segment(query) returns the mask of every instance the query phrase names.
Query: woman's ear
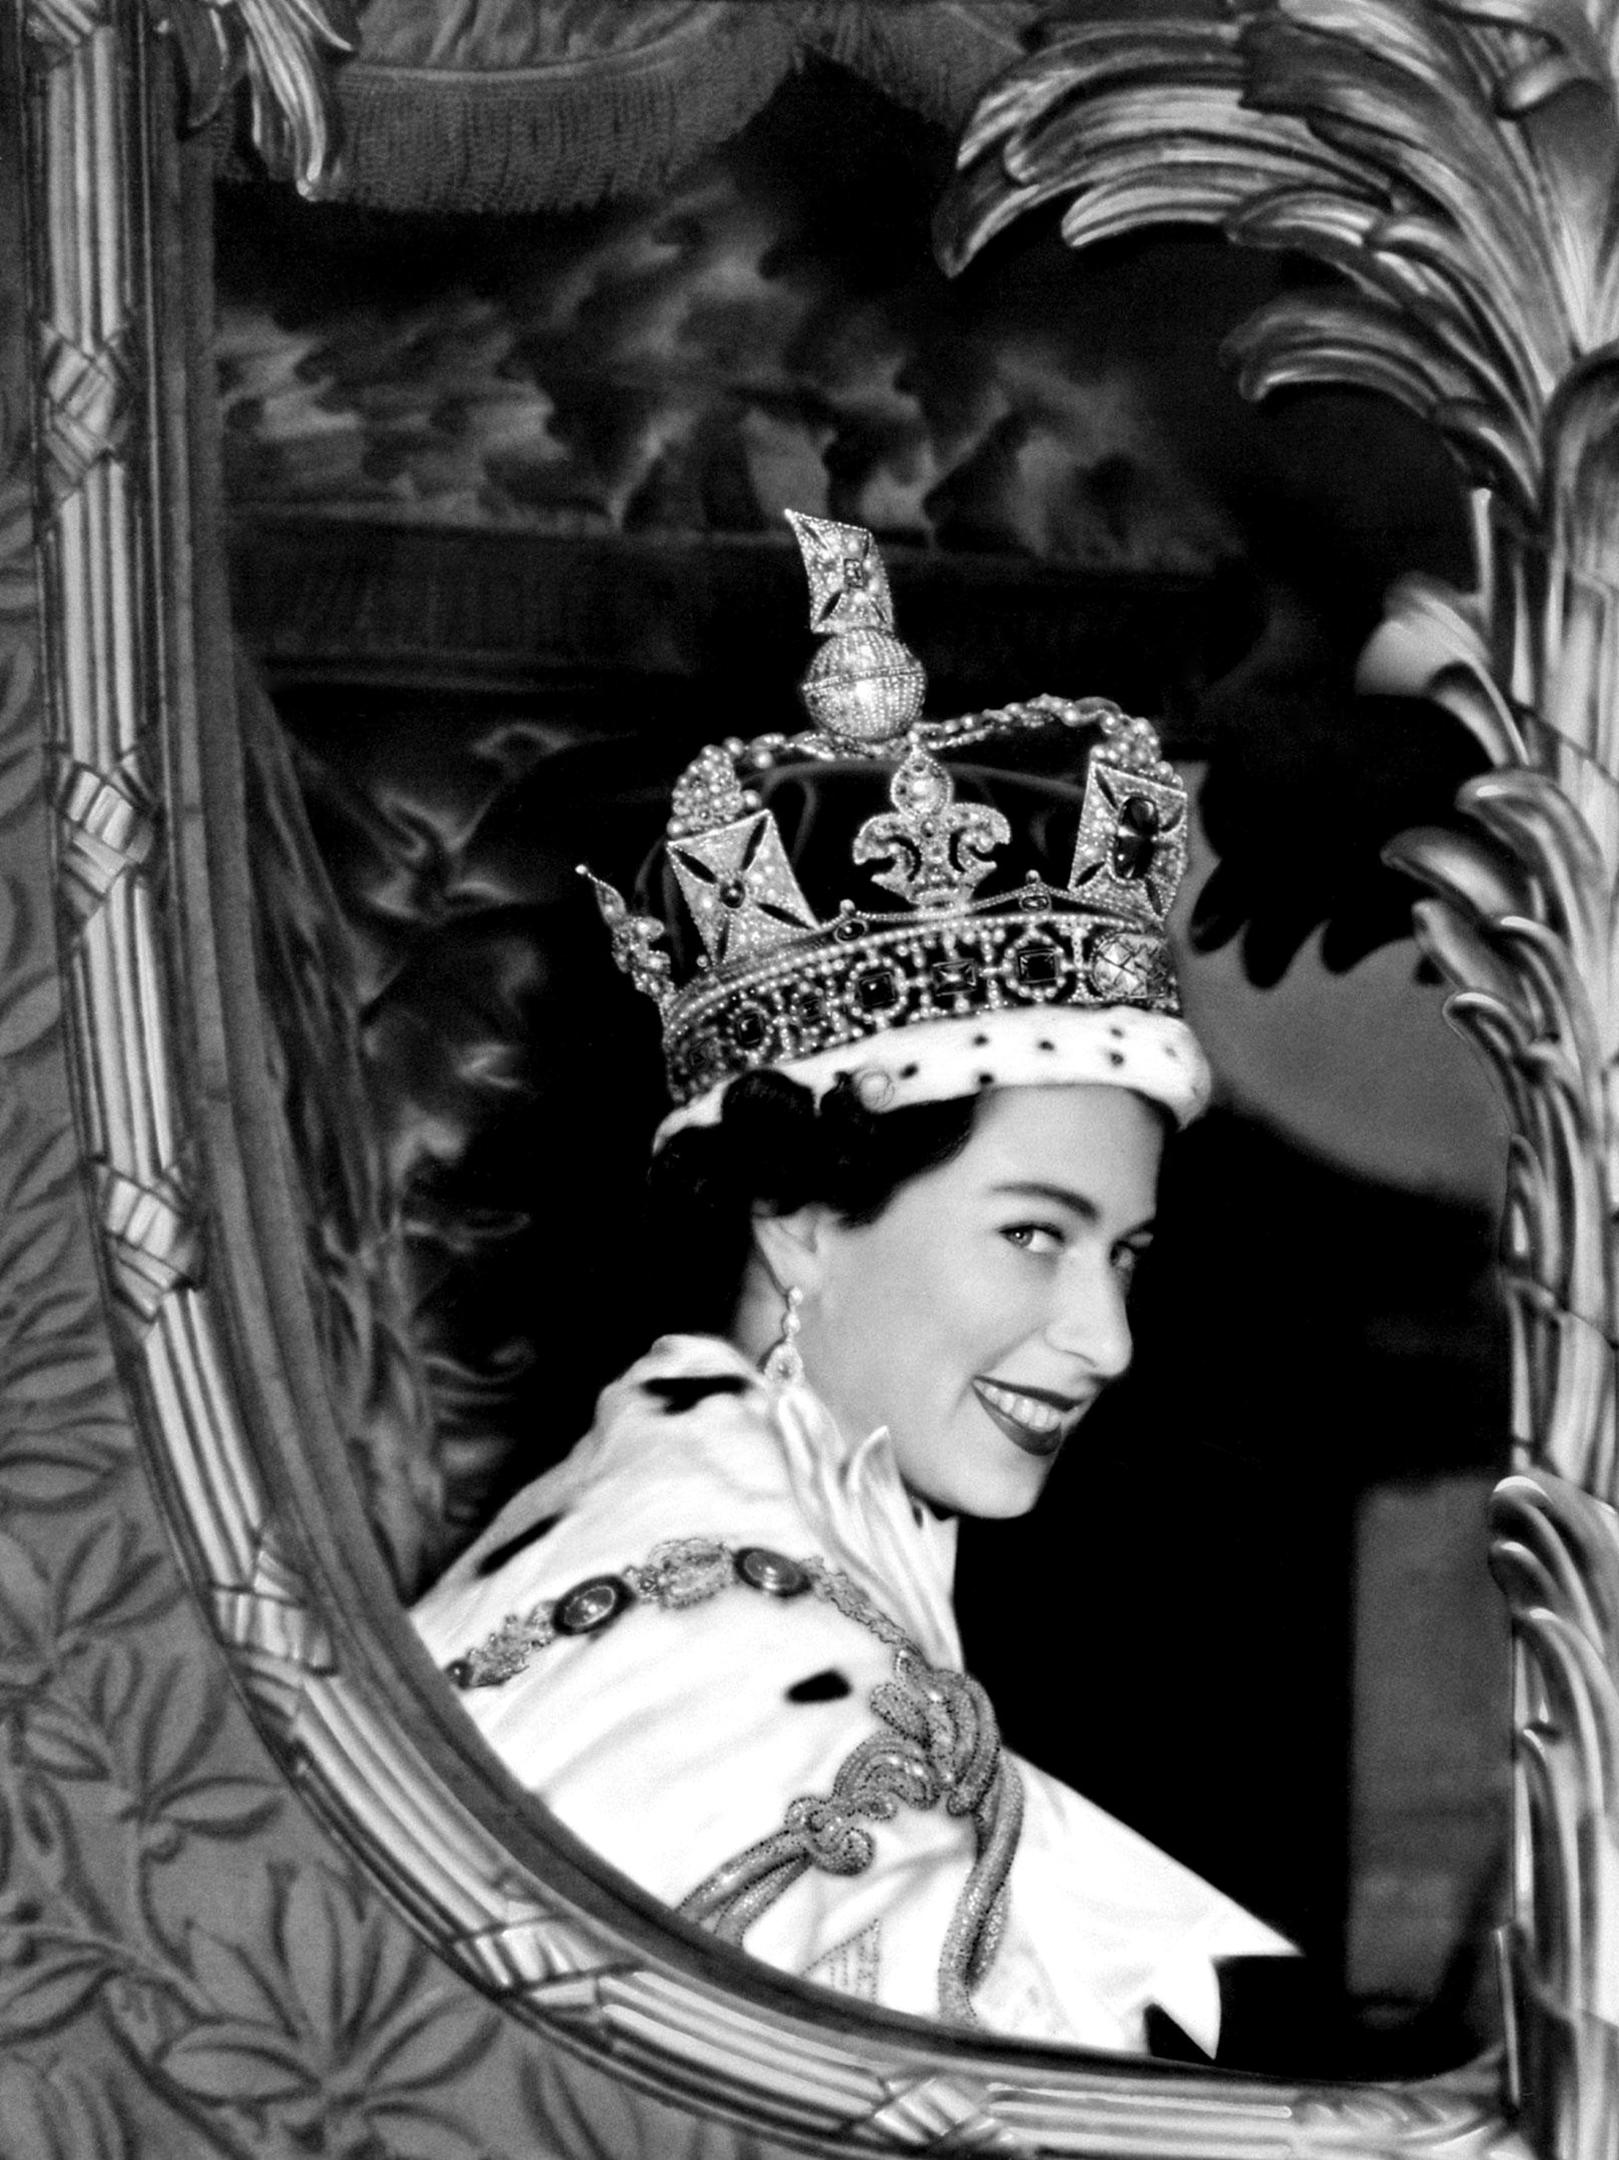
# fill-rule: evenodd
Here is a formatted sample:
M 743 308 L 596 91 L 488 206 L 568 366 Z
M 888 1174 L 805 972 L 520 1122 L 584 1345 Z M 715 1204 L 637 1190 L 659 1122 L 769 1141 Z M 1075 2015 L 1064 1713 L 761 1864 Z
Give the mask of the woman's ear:
M 812 1203 L 788 1214 L 757 1214 L 754 1220 L 754 1244 L 771 1277 L 782 1291 L 794 1286 L 809 1296 L 820 1286 L 828 1232 L 835 1219 L 831 1210 L 821 1203 Z

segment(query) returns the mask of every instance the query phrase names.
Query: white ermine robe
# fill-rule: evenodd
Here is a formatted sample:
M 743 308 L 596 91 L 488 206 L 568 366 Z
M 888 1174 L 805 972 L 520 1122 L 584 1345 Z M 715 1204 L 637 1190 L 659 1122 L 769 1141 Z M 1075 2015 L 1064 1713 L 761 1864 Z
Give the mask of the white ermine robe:
M 656 1897 L 676 1907 L 719 1866 L 778 1831 L 794 1798 L 827 1795 L 850 1752 L 882 1730 L 869 1698 L 895 1672 L 892 1651 L 865 1626 L 816 1594 L 777 1599 L 739 1582 L 678 1610 L 638 1600 L 597 1633 L 558 1637 L 498 1685 L 469 1687 L 459 1698 L 497 1753 L 576 1835 Z M 524 1490 L 416 1607 L 415 1620 L 435 1660 L 445 1667 L 477 1648 L 509 1618 L 561 1598 L 579 1582 L 642 1564 L 665 1540 L 702 1538 L 821 1563 L 847 1577 L 939 1667 L 960 1668 L 961 1650 L 951 1601 L 956 1529 L 917 1506 L 903 1488 L 885 1427 L 851 1446 L 807 1387 L 774 1388 L 731 1346 L 705 1337 L 666 1337 L 602 1395 L 595 1424 L 565 1462 Z M 1024 1810 L 999 1938 L 970 2002 L 988 2030 L 1109 2050 L 1142 2051 L 1145 2008 L 1155 2002 L 1211 2054 L 1219 2032 L 1218 1960 L 1291 1951 L 1285 1939 L 1138 1835 L 1040 1769 L 1009 1756 L 1023 1782 Z M 940 2016 L 940 1953 L 975 1858 L 973 1823 L 943 1806 L 901 1805 L 891 1820 L 868 1822 L 873 1856 L 859 1873 L 805 1872 L 744 1933 L 746 1951 L 790 1972 L 920 2016 Z

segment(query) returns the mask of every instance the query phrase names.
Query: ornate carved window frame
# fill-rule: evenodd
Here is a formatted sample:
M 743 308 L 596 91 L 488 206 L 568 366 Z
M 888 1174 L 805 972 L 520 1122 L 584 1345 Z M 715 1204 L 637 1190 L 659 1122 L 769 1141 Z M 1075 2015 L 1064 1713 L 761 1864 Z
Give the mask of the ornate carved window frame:
M 472 1738 L 397 1607 L 344 1465 L 299 1253 L 299 1230 L 257 995 L 208 380 L 207 164 L 177 142 L 185 89 L 193 117 L 245 78 L 264 151 L 311 185 L 329 156 L 322 66 L 349 41 L 344 21 L 293 0 L 30 0 L 23 14 L 40 572 L 49 621 L 56 876 L 83 1149 L 93 1177 L 106 1275 L 150 1462 L 198 1597 L 285 1775 L 442 1956 L 536 2033 L 693 2112 L 808 2149 L 1203 2156 L 1522 2152 L 1503 2062 L 1401 2087 L 1297 2085 L 983 2041 L 916 2020 L 838 2007 L 675 1923 L 544 1818 Z M 1495 848 L 1417 842 L 1407 856 L 1436 888 L 1421 933 L 1460 987 L 1454 1010 L 1497 1060 L 1515 1109 L 1508 1269 L 1517 1357 L 1517 1467 L 1500 1491 L 1498 1565 L 1517 1623 L 1520 1799 L 1510 2056 L 1522 2061 L 1523 2127 L 1543 2155 L 1594 2160 L 1619 2146 L 1619 1567 L 1615 1482 L 1612 1064 L 1619 1036 L 1611 904 L 1619 845 L 1619 774 L 1605 657 L 1614 636 L 1614 360 L 1575 354 L 1560 376 L 1514 301 L 1510 255 L 1469 295 L 1453 261 L 1381 292 L 1361 368 L 1452 426 L 1505 512 L 1481 503 L 1481 594 L 1407 593 L 1379 660 L 1452 704 L 1489 743 L 1498 769 L 1468 792 Z M 1256 0 L 1191 30 L 1169 2 L 1115 34 L 1086 27 L 991 96 L 968 143 L 953 240 L 963 248 L 1035 198 L 1075 194 L 1074 240 L 1187 210 L 1192 199 L 1118 146 L 1129 95 L 1181 87 L 1180 163 L 1200 172 L 1205 214 L 1247 238 L 1303 244 L 1324 200 L 1380 204 L 1365 141 L 1294 104 L 1261 119 L 1243 27 L 1311 17 L 1330 41 L 1326 0 Z M 1476 71 L 1507 172 L 1476 187 L 1565 190 L 1552 209 L 1583 238 L 1614 189 L 1592 193 L 1595 132 L 1523 144 L 1558 69 L 1613 110 L 1616 28 L 1611 0 L 1537 10 L 1502 0 L 1358 0 Z M 1353 372 L 1347 315 L 1321 301 L 1249 347 L 1252 384 Z M 1494 375 L 1466 375 L 1461 300 L 1483 314 Z M 1619 302 L 1591 269 L 1586 350 Z M 1040 126 L 1058 108 L 1102 115 L 1056 147 Z M 1398 336 L 1402 304 L 1443 349 L 1424 379 L 1420 336 Z M 1361 244 L 1397 259 L 1401 236 L 1388 224 Z M 1317 191 L 1288 225 L 1284 180 Z

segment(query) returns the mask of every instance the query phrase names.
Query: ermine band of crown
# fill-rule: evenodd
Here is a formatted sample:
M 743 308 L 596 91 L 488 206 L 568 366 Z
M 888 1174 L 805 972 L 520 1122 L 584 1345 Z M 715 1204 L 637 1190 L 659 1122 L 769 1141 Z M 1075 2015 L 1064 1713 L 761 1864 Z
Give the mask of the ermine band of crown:
M 1024 891 L 970 915 L 888 918 L 846 911 L 827 928 L 723 977 L 702 976 L 674 996 L 665 1012 L 665 1046 L 671 1095 L 677 1106 L 729 1079 L 764 1065 L 782 1064 L 918 1022 L 1057 1003 L 1070 1007 L 1130 1004 L 1173 1015 L 1180 1010 L 1167 946 L 1161 932 L 1125 915 L 1099 914 L 1033 883 Z

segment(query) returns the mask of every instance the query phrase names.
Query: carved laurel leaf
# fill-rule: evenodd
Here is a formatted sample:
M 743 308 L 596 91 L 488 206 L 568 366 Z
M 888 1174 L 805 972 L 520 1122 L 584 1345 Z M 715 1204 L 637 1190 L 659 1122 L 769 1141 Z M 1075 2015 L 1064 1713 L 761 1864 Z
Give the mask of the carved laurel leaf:
M 74 1780 L 104 1779 L 107 1771 L 105 1755 L 68 1704 L 48 1698 L 31 1707 L 24 1731 L 23 1746 L 30 1763 L 55 1778 Z
M 323 1869 L 275 1864 L 262 1879 L 238 1942 L 228 1943 L 195 1926 L 187 1934 L 191 1969 L 219 2012 L 175 2039 L 162 2056 L 159 2073 L 189 2095 L 262 2108 L 295 2140 L 342 2111 L 377 2137 L 454 2124 L 426 2102 L 483 2060 L 502 2033 L 500 2018 L 441 1973 L 398 1924 Z
M 1033 59 L 1009 71 L 981 102 L 958 148 L 958 178 L 941 205 L 934 236 L 946 268 L 958 271 L 993 235 L 1042 202 L 1073 196 L 1063 234 L 1077 248 L 1156 221 L 1219 222 L 1269 186 L 1333 180 L 1355 185 L 1353 168 L 1295 123 L 1249 112 L 1241 103 L 1243 68 L 1236 22 L 1185 0 L 1160 0 L 1120 22 L 1099 14 L 1054 32 Z
M 1575 574 L 1611 575 L 1610 549 L 1619 513 L 1619 345 L 1609 343 L 1570 371 L 1550 403 L 1545 425 L 1548 499 L 1560 506 L 1552 537 Z M 1601 636 L 1606 616 L 1593 625 Z M 1615 312 L 1619 315 L 1619 291 L 1615 294 Z
M 310 2079 L 296 2044 L 262 2026 L 220 2021 L 199 2025 L 180 2037 L 165 2053 L 162 2064 L 163 2073 L 190 2095 L 239 2105 L 282 2101 L 306 2095 Z
M 1233 0 L 1216 14 L 1192 0 L 1062 25 L 986 98 L 962 145 L 960 175 L 940 217 L 940 248 L 953 268 L 1033 204 L 1071 197 L 1062 230 L 1075 247 L 1159 221 L 1214 223 L 1248 244 L 1304 250 L 1339 272 L 1356 291 L 1350 296 L 1287 296 L 1246 324 L 1236 349 L 1252 394 L 1303 381 L 1351 383 L 1397 397 L 1445 430 L 1476 471 L 1532 516 L 1541 498 L 1543 423 L 1557 383 L 1618 330 L 1619 259 L 1612 208 L 1619 142 L 1610 69 L 1611 9 L 1595 25 L 1569 0 Z
M 0 2029 L 10 2041 L 42 2037 L 67 2025 L 108 1978 L 112 1967 L 105 1950 L 86 1948 L 61 1952 L 0 1973 Z
M 410 2014 L 378 2029 L 366 2065 L 367 2080 L 390 2086 L 398 2097 L 436 2089 L 480 2060 L 492 2042 L 488 2017 L 481 2005 L 455 1993 L 447 1984 L 425 1987 Z
M 1500 839 L 1534 877 L 1551 921 L 1567 946 L 1566 954 L 1556 961 L 1571 1000 L 1586 1001 L 1588 989 L 1602 985 L 1606 974 L 1606 877 L 1599 845 L 1568 796 L 1556 784 L 1540 773 L 1517 770 L 1488 773 L 1467 784 L 1460 806 Z
M 1400 581 L 1387 596 L 1382 619 L 1362 653 L 1357 669 L 1357 687 L 1365 693 L 1426 698 L 1450 711 L 1480 743 L 1495 767 L 1522 766 L 1532 761 L 1520 717 L 1494 677 L 1481 602 L 1434 578 L 1414 575 Z
M 313 193 L 330 172 L 336 153 L 335 126 L 327 77 L 328 62 L 358 49 L 358 22 L 351 0 L 147 0 L 157 30 L 173 39 L 187 98 L 188 124 L 198 128 L 214 118 L 232 90 L 245 81 L 250 91 L 253 143 L 273 175 L 293 178 L 302 192 Z
M 193 1920 L 188 1923 L 184 1936 L 186 1961 L 200 1989 L 219 2017 L 239 2023 L 281 2025 L 275 1995 L 256 1969 L 250 1955 Z
M 8 1533 L 0 1532 L 0 1687 L 31 1685 L 48 1663 L 51 1653 L 49 1615 L 50 1587 L 31 1550 Z
M 128 1449 L 117 1415 L 117 1386 L 110 1348 L 96 1325 L 99 1286 L 76 1230 L 78 1170 L 75 1141 L 64 1111 L 52 1117 L 25 1091 L 20 1078 L 0 1077 L 0 1497 L 13 1506 L 61 1507 L 83 1497 L 114 1474 Z
M 1491 1560 L 1516 1619 L 1533 1692 L 1522 1754 L 1542 1882 L 1533 1915 L 1532 1951 L 1537 1975 L 1573 2013 L 1566 2026 L 1584 2089 L 1601 2093 L 1619 1992 L 1603 1952 L 1619 1914 L 1612 1864 L 1612 1811 L 1619 1780 L 1619 1545 L 1611 1513 L 1559 1479 L 1536 1473 L 1509 1478 L 1498 1489 L 1491 1509 L 1499 1536 Z M 1594 1865 L 1589 1899 L 1577 1894 Z
M 199 1672 L 185 1659 L 169 1660 L 147 1690 L 143 1707 L 131 1723 L 126 1738 L 129 1786 L 138 1796 L 142 1819 L 157 1820 L 167 1815 L 173 1803 L 196 1787 L 225 1725 L 229 1700 L 212 1672 Z
M 1518 977 L 1457 905 L 1445 906 L 1433 901 L 1421 901 L 1413 912 L 1418 942 L 1451 982 L 1490 1002 L 1493 1014 L 1520 1045 L 1528 1042 L 1531 1018 Z M 1457 836 L 1421 830 L 1404 835 L 1387 853 L 1396 866 L 1454 893 L 1467 893 L 1474 881 L 1466 872 L 1476 864 L 1444 860 Z
M 185 94 L 184 122 L 192 129 L 204 126 L 217 115 L 237 76 L 229 31 L 223 10 L 204 4 L 186 4 L 186 0 L 152 0 L 151 11 L 157 31 L 173 40 L 180 78 Z
M 8 1443 L 0 1451 L 0 1505 L 49 1511 L 74 1509 L 86 1503 L 97 1490 L 117 1475 L 122 1465 L 113 1450 L 93 1450 L 77 1435 L 72 1446 L 60 1450 L 48 1444 Z
M 1407 834 L 1393 851 L 1398 862 L 1438 895 L 1415 911 L 1417 939 L 1459 989 L 1446 1008 L 1453 1023 L 1482 1049 L 1503 1085 L 1516 1127 L 1508 1172 L 1505 1286 L 1514 1321 L 1516 1424 L 1546 1464 L 1596 1491 L 1612 1485 L 1614 1290 L 1609 1195 L 1614 1188 L 1612 1121 L 1607 1115 L 1607 880 L 1596 843 L 1568 798 L 1541 774 L 1519 770 L 1496 771 L 1470 784 L 1462 801 L 1500 845 L 1495 852 L 1448 832 Z
M 54 1600 L 59 1632 L 64 1636 L 140 1626 L 172 1607 L 183 1593 L 176 1571 L 127 1518 L 95 1522 L 73 1547 L 55 1579 Z
M 82 2074 L 59 2059 L 28 2060 L 12 2048 L 0 2062 L 0 2148 L 10 2160 L 125 2160 L 131 2149 L 128 2132 L 105 2079 Z

